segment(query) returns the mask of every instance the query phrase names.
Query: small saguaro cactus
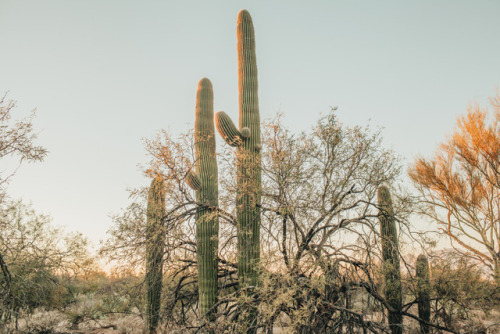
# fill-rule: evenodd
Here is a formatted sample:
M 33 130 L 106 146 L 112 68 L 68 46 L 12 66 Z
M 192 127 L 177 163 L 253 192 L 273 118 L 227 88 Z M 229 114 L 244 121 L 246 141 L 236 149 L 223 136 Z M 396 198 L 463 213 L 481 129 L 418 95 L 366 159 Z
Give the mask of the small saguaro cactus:
M 382 268 L 385 284 L 385 296 L 389 304 L 396 312 L 389 311 L 388 317 L 389 325 L 393 334 L 402 334 L 402 315 L 400 311 L 402 307 L 402 292 L 397 232 L 391 196 L 388 186 L 380 186 L 378 190 L 378 203 L 380 210 L 379 216 L 382 247 L 382 255 L 383 259 Z
M 162 283 L 163 256 L 165 240 L 163 218 L 165 214 L 165 188 L 161 177 L 158 176 L 153 179 L 149 190 L 147 210 L 146 245 L 146 273 L 145 277 L 147 293 L 146 310 L 146 333 L 155 333 L 160 317 L 160 306 Z
M 423 254 L 418 256 L 416 263 L 416 294 L 418 305 L 418 310 L 419 318 L 425 321 L 430 322 L 430 317 L 431 313 L 430 308 L 430 290 L 429 265 L 427 257 Z M 428 334 L 430 330 L 428 325 L 421 322 L 420 325 L 420 333 L 424 334 Z
M 223 112 L 218 112 L 216 116 L 216 124 L 219 133 L 229 145 L 237 147 L 237 198 L 236 203 L 238 235 L 238 272 L 240 283 L 242 288 L 256 285 L 258 280 L 258 265 L 260 258 L 260 212 L 259 208 L 261 201 L 261 155 L 260 120 L 258 102 L 258 87 L 254 29 L 251 17 L 247 10 L 242 10 L 238 13 L 237 24 L 238 81 L 239 85 L 239 131 L 229 117 Z
M 213 91 L 210 79 L 204 78 L 199 81 L 196 98 L 195 117 L 195 130 L 194 134 L 195 146 L 195 172 L 190 171 L 186 178 L 186 182 L 196 193 L 196 200 L 198 204 L 196 216 L 197 263 L 198 267 L 199 299 L 199 305 L 200 315 L 214 321 L 214 310 L 212 309 L 217 302 L 218 278 L 218 232 L 219 228 L 217 211 L 218 201 L 218 171 L 216 157 L 216 150 L 213 105 Z

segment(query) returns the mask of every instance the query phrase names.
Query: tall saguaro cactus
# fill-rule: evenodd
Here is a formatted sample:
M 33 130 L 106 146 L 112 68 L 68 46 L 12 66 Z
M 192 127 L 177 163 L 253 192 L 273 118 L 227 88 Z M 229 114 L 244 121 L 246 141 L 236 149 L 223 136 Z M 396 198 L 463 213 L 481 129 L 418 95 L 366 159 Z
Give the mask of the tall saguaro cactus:
M 148 194 L 147 217 L 146 240 L 146 273 L 145 278 L 147 291 L 146 314 L 146 333 L 155 333 L 159 320 L 162 283 L 163 255 L 165 239 L 164 225 L 162 220 L 165 214 L 165 189 L 163 181 L 160 177 L 155 177 L 152 181 Z
M 259 208 L 261 201 L 261 154 L 260 121 L 258 101 L 258 87 L 254 29 L 251 17 L 247 10 L 241 10 L 238 15 L 237 22 L 238 81 L 239 85 L 239 131 L 234 124 L 224 112 L 216 113 L 216 123 L 218 131 L 228 144 L 232 146 L 237 146 L 237 197 L 236 203 L 238 226 L 238 271 L 241 287 L 256 286 L 258 278 L 258 263 L 260 259 L 260 212 Z
M 398 245 L 398 239 L 391 195 L 387 186 L 380 186 L 378 190 L 378 204 L 380 208 L 380 213 L 379 215 L 382 245 L 383 265 L 383 272 L 385 283 L 385 295 L 389 304 L 396 312 L 389 311 L 388 318 L 390 327 L 393 334 L 402 334 L 402 316 L 400 312 L 402 305 L 402 295 L 401 280 Z
M 214 312 L 210 311 L 217 302 L 218 276 L 218 263 L 217 259 L 218 251 L 218 232 L 219 228 L 217 211 L 218 201 L 218 171 L 216 157 L 216 151 L 213 104 L 213 88 L 209 79 L 204 78 L 199 81 L 196 98 L 195 117 L 195 173 L 191 172 L 185 180 L 196 192 L 196 199 L 199 204 L 196 213 L 196 226 L 197 254 L 199 289 L 199 303 L 200 315 L 205 316 L 210 320 L 214 320 Z
M 428 322 L 430 322 L 430 317 L 431 313 L 430 308 L 430 290 L 429 265 L 427 257 L 423 254 L 418 256 L 416 263 L 416 273 L 417 287 L 416 295 L 418 303 L 418 310 L 419 318 Z M 420 322 L 420 333 L 424 334 L 428 334 L 430 330 L 428 325 Z

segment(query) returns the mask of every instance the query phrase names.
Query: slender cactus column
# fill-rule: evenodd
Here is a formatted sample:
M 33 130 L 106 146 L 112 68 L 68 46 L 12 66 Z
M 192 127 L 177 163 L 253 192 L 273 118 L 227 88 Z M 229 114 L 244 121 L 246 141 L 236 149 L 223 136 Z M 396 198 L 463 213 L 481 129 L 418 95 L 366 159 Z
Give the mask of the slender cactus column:
M 196 99 L 195 118 L 195 154 L 196 158 L 195 165 L 196 172 L 190 172 L 185 180 L 196 192 L 196 199 L 199 204 L 196 214 L 196 226 L 197 254 L 199 289 L 199 307 L 201 316 L 206 316 L 211 322 L 215 319 L 214 314 L 215 310 L 210 310 L 217 302 L 218 278 L 218 232 L 219 228 L 217 211 L 218 201 L 218 171 L 216 157 L 216 150 L 213 105 L 213 91 L 210 79 L 204 78 L 199 81 Z
M 240 225 L 239 248 L 240 263 L 239 268 L 244 285 L 257 285 L 258 277 L 258 263 L 260 259 L 260 211 L 259 207 L 261 203 L 261 153 L 260 120 L 258 100 L 258 85 L 254 27 L 249 11 L 241 10 L 238 15 L 237 24 L 237 32 L 238 40 L 237 47 L 238 53 L 239 111 L 239 124 L 243 137 L 248 136 L 243 142 L 239 149 L 240 155 L 238 170 L 238 187 L 239 191 L 237 205 Z
M 147 217 L 146 240 L 146 273 L 145 277 L 147 293 L 146 310 L 146 333 L 155 333 L 159 320 L 162 282 L 163 255 L 165 240 L 165 236 L 164 225 L 162 220 L 165 214 L 165 189 L 163 181 L 159 176 L 152 180 L 148 196 Z
M 238 15 L 237 22 L 238 81 L 239 85 L 239 131 L 226 113 L 220 111 L 216 115 L 216 123 L 218 131 L 229 145 L 238 147 L 237 152 L 237 196 L 236 203 L 238 226 L 238 272 L 241 288 L 256 286 L 258 281 L 258 265 L 260 258 L 260 211 L 259 207 L 261 202 L 261 155 L 260 120 L 258 102 L 258 87 L 254 29 L 251 17 L 247 10 L 241 10 Z
M 417 296 L 418 306 L 418 310 L 419 318 L 428 322 L 430 322 L 430 317 L 431 313 L 430 306 L 430 290 L 429 265 L 427 257 L 423 254 L 418 256 L 416 263 Z M 430 331 L 429 326 L 423 323 L 420 323 L 420 333 L 424 334 L 428 334 Z
M 382 242 L 383 268 L 383 272 L 385 283 L 385 296 L 390 306 L 396 310 L 396 312 L 389 312 L 388 317 L 390 327 L 393 334 L 402 334 L 402 316 L 399 312 L 402 307 L 402 295 L 401 280 L 397 232 L 391 196 L 389 189 L 385 185 L 378 188 L 378 204 L 380 208 L 380 212 L 379 216 Z

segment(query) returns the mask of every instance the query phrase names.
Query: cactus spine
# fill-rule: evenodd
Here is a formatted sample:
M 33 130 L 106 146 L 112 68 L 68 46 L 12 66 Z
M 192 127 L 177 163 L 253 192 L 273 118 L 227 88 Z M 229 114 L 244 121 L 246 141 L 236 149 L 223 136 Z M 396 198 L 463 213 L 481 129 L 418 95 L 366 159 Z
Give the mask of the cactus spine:
M 217 259 L 218 251 L 218 217 L 216 209 L 218 205 L 218 172 L 216 156 L 213 103 L 213 91 L 210 79 L 204 78 L 199 81 L 196 98 L 195 117 L 195 154 L 196 158 L 195 165 L 196 173 L 190 172 L 185 180 L 196 192 L 196 199 L 199 204 L 196 213 L 196 228 L 199 295 L 199 308 L 201 316 L 205 316 L 210 320 L 214 320 L 214 310 L 211 310 L 217 302 L 218 276 L 218 263 Z
M 400 312 L 402 305 L 402 301 L 401 280 L 398 245 L 398 239 L 391 196 L 389 189 L 385 186 L 380 186 L 378 190 L 378 203 L 380 210 L 379 216 L 381 233 L 382 246 L 383 264 L 382 268 L 385 282 L 385 295 L 389 304 L 396 312 L 389 311 L 388 318 L 390 327 L 393 334 L 402 334 L 402 316 Z
M 418 256 L 416 263 L 417 297 L 419 318 L 428 322 L 430 322 L 430 317 L 431 313 L 430 308 L 430 286 L 429 269 L 429 265 L 427 257 L 423 254 Z M 420 333 L 425 334 L 429 334 L 429 325 L 420 322 Z
M 261 189 L 260 120 L 258 102 L 258 88 L 254 29 L 251 17 L 247 10 L 242 10 L 238 13 L 237 24 L 238 81 L 239 85 L 239 131 L 224 112 L 217 113 L 216 124 L 219 132 L 229 145 L 237 147 L 237 198 L 236 203 L 238 226 L 238 271 L 241 287 L 256 286 L 258 278 L 258 264 L 260 257 L 260 217 Z
M 155 333 L 159 321 L 162 280 L 163 253 L 165 240 L 163 218 L 165 214 L 165 188 L 162 179 L 158 176 L 153 179 L 150 187 L 148 196 L 147 215 L 146 242 L 146 273 L 145 277 L 147 292 L 146 315 L 146 333 Z

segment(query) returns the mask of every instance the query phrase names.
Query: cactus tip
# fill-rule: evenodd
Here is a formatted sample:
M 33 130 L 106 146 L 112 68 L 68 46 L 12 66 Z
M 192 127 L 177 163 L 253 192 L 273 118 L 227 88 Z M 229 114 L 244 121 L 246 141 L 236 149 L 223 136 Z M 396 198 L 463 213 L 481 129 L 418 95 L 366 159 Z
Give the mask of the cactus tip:
M 241 17 L 248 16 L 249 18 L 250 14 L 249 11 L 246 9 L 241 9 L 238 14 L 238 18 Z
M 383 203 L 391 203 L 392 206 L 392 201 L 389 187 L 385 185 L 380 185 L 377 192 L 378 201 L 379 205 Z
M 252 19 L 250 14 L 246 9 L 242 9 L 238 14 L 237 19 L 237 24 L 238 26 L 242 24 L 251 25 L 253 30 L 253 24 Z
M 211 82 L 208 78 L 204 77 L 205 78 L 200 79 L 199 83 L 199 87 L 204 87 L 208 88 L 212 86 Z

